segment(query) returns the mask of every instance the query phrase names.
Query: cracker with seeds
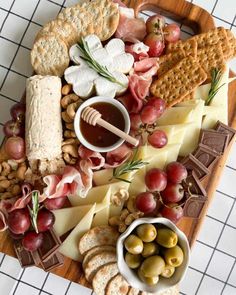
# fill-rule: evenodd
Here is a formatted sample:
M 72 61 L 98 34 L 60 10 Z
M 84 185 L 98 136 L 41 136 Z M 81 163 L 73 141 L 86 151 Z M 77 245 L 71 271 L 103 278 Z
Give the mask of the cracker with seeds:
M 180 61 L 184 58 L 185 58 L 185 54 L 183 50 L 181 48 L 180 50 L 172 53 L 166 54 L 167 55 L 160 56 L 159 61 L 159 68 L 157 72 L 159 78 L 161 76 L 172 68 Z
M 197 41 L 194 39 L 189 39 L 186 41 L 180 41 L 182 40 L 172 43 L 168 43 L 167 48 L 167 53 L 176 52 L 180 51 L 178 50 L 184 51 L 185 55 L 185 56 L 189 56 L 196 57 L 197 51 Z
M 159 97 L 165 100 L 168 107 L 172 106 L 183 100 L 185 96 L 191 93 L 195 88 L 201 84 L 207 79 L 207 75 L 203 69 L 202 69 L 197 60 L 191 57 L 187 57 L 182 60 L 178 63 L 170 70 L 158 79 L 153 82 L 151 86 L 151 92 L 153 96 Z
M 230 30 L 226 29 L 227 36 L 231 51 L 229 58 L 230 59 L 234 58 L 235 56 L 236 58 L 236 38 L 235 38 L 233 33 Z

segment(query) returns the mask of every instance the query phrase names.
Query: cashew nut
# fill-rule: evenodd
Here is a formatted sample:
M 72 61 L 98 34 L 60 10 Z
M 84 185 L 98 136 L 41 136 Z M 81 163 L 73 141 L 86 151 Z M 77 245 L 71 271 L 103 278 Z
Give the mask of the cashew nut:
M 1 174 L 2 176 L 6 176 L 10 173 L 11 169 L 10 165 L 6 162 L 2 162 L 2 170 Z
M 118 226 L 121 222 L 119 216 L 113 216 L 109 218 L 109 225 L 114 226 Z
M 5 188 L 3 189 L 7 189 L 10 185 L 11 184 L 9 180 L 5 179 L 7 180 L 1 180 L 0 183 L 0 187 Z
M 71 92 L 72 88 L 72 85 L 71 84 L 67 84 L 63 86 L 61 90 L 62 95 L 67 95 Z
M 74 124 L 72 123 L 66 123 L 65 125 L 67 129 L 74 131 Z
M 62 150 L 63 152 L 68 154 L 75 158 L 78 158 L 78 146 L 76 145 L 64 145 L 62 148 Z
M 16 163 L 20 164 L 25 162 L 26 161 L 26 157 L 24 157 L 18 160 L 15 160 Z
M 68 106 L 66 110 L 67 113 L 69 117 L 73 120 L 75 116 L 76 112 L 78 108 L 82 102 L 81 100 L 73 103 L 72 103 L 69 105 Z
M 76 135 L 74 131 L 66 130 L 64 133 L 64 137 L 67 138 L 76 138 Z
M 2 193 L 0 196 L 1 199 L 7 199 L 12 198 L 12 194 L 9 192 L 4 192 L 6 193 Z
M 21 193 L 21 189 L 20 185 L 16 184 L 12 186 L 11 189 L 11 193 L 15 196 L 16 196 Z
M 16 178 L 16 171 L 12 171 L 12 173 L 11 171 L 7 177 L 10 181 L 11 180 L 15 178 Z
M 62 146 L 70 144 L 79 144 L 79 141 L 77 139 L 73 138 L 70 138 L 66 139 L 66 140 L 62 142 Z
M 0 182 L 2 180 L 6 180 L 8 178 L 6 176 L 2 176 L 1 174 L 0 178 Z
M 74 102 L 78 101 L 79 97 L 75 94 L 71 94 L 64 96 L 61 100 L 61 104 L 62 108 L 66 109 L 68 105 Z
M 67 123 L 72 123 L 73 121 L 73 119 L 71 119 L 66 111 L 62 112 L 61 116 L 62 114 L 62 119 Z
M 2 171 L 2 166 L 0 162 L 0 175 Z
M 65 153 L 64 152 L 63 157 L 66 163 L 72 165 L 76 164 L 77 160 L 77 159 L 72 157 L 72 156 L 67 153 Z
M 26 165 L 21 165 L 18 169 L 16 173 L 16 177 L 21 180 L 24 180 L 25 178 L 25 173 L 27 169 Z
M 6 162 L 10 165 L 10 166 L 12 170 L 17 170 L 18 166 L 18 162 L 17 164 L 16 160 L 11 159 Z

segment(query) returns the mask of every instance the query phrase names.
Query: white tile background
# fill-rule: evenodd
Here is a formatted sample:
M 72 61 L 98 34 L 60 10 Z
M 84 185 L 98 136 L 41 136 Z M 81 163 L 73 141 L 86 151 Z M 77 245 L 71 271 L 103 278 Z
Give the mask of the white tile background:
M 202 295 L 236 295 L 236 188 L 234 180 L 236 176 L 236 143 L 228 160 L 213 201 L 197 241 L 193 249 L 191 262 L 185 279 L 181 285 L 181 294 L 191 295 L 195 294 Z M 69 6 L 79 2 L 75 0 L 0 0 L 0 142 L 3 138 L 2 125 L 10 118 L 9 110 L 14 102 L 19 101 L 24 91 L 25 85 L 25 80 L 32 72 L 29 55 L 35 35 L 44 23 L 55 17 L 63 6 Z M 27 269 L 21 269 L 17 260 L 0 253 L 0 295 L 36 295 L 41 294 L 66 295 L 90 295 L 92 291 L 79 285 L 45 272 L 35 267 Z M 236 35 L 236 0 L 193 0 L 192 2 L 205 8 L 214 16 L 216 25 L 230 28 Z M 183 37 L 188 37 L 189 29 L 183 26 Z M 236 60 L 231 63 L 232 68 L 236 71 Z

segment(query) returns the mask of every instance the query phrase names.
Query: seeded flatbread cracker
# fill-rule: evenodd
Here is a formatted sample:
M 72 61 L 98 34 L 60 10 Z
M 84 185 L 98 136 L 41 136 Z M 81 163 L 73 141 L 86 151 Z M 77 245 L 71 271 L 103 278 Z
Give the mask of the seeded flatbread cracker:
M 213 46 L 207 46 L 198 50 L 197 55 L 198 61 L 201 66 L 207 74 L 208 78 L 211 78 L 211 73 L 213 68 L 216 68 L 222 71 L 222 73 L 225 69 L 225 63 L 224 56 L 222 50 L 222 48 L 220 44 L 217 44 Z
M 197 60 L 191 57 L 187 57 L 182 60 L 170 70 L 158 79 L 153 82 L 151 86 L 151 92 L 153 96 L 159 97 L 165 100 L 168 107 L 170 107 L 183 100 L 185 96 L 191 93 L 195 88 L 201 84 L 207 79 L 207 75 L 203 69 L 202 69 Z
M 108 245 L 104 245 L 102 246 L 98 246 L 93 248 L 88 251 L 84 257 L 83 262 L 83 268 L 85 268 L 87 264 L 93 256 L 99 253 L 103 253 L 101 252 L 107 251 L 111 252 L 116 253 L 116 248 L 114 246 Z
M 116 263 L 109 263 L 101 267 L 95 275 L 92 282 L 93 290 L 96 295 L 105 295 L 105 289 L 109 281 L 119 273 L 119 271 Z
M 192 55 L 190 56 L 195 57 L 196 57 L 197 51 L 197 41 L 194 39 L 189 39 L 185 41 L 180 40 L 176 42 L 172 43 L 168 43 L 166 52 L 168 53 L 175 52 L 179 52 L 179 50 L 184 51 L 186 57 L 187 56 Z
M 65 42 L 58 36 L 54 34 L 49 35 L 40 37 L 35 42 L 31 51 L 31 63 L 36 73 L 40 75 L 53 75 L 61 77 L 64 73 L 65 70 L 69 65 L 70 60 L 67 46 Z
M 180 50 L 178 51 L 161 56 L 160 55 L 159 62 L 159 68 L 157 72 L 159 78 L 161 76 L 172 68 L 180 61 L 185 57 L 185 54 L 183 50 L 182 49 L 178 49 Z
M 127 295 L 129 291 L 129 285 L 126 280 L 125 280 L 121 274 L 117 274 L 116 276 L 109 281 L 106 287 L 105 295 Z
M 236 39 L 233 33 L 228 29 L 226 29 L 227 36 L 231 51 L 229 56 L 228 59 L 232 59 L 232 58 L 236 57 Z
M 99 226 L 95 227 L 90 230 L 85 234 L 83 236 L 80 240 L 79 245 L 79 250 L 82 255 L 83 255 L 92 248 L 96 246 L 109 245 L 113 245 L 114 247 L 119 236 L 119 235 L 118 231 L 114 228 L 110 226 L 104 226 Z
M 113 252 L 106 251 L 106 252 L 99 253 L 92 257 L 88 263 L 87 263 L 85 268 L 84 269 L 85 276 L 88 281 L 88 282 L 92 282 L 92 280 L 99 268 L 108 263 L 117 261 L 116 254 Z
M 63 20 L 57 19 L 52 21 L 51 21 L 44 26 L 39 32 L 36 37 L 36 40 L 41 37 L 44 36 L 51 35 L 49 34 L 53 33 L 57 35 L 64 40 L 68 47 L 70 47 L 74 44 L 78 42 L 77 33 L 76 27 L 75 27 L 73 23 Z
M 140 291 L 139 290 L 132 287 L 131 287 L 128 293 L 128 295 L 138 295 Z
M 179 295 L 179 289 L 177 285 L 175 286 L 163 291 L 161 291 L 155 294 L 156 295 Z M 144 292 L 140 291 L 139 295 L 151 295 L 151 293 Z

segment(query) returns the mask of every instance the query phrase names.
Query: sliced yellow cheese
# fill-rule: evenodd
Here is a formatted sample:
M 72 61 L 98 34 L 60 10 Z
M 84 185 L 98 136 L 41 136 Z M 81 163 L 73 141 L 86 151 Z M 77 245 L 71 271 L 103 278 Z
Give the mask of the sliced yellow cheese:
M 164 168 L 167 157 L 168 151 L 168 144 L 166 147 L 159 149 L 153 148 L 155 147 L 149 146 L 147 148 L 147 153 L 151 155 L 150 156 L 152 155 L 152 157 L 148 164 L 146 166 L 146 171 L 149 171 L 150 169 L 157 168 L 162 169 Z
M 181 147 L 181 143 L 176 143 L 178 144 L 172 144 L 168 146 L 168 151 L 167 158 L 165 164 L 165 166 L 171 162 L 176 161 L 179 155 L 180 147 Z
M 122 204 L 118 206 L 111 204 L 110 206 L 110 210 L 109 217 L 118 216 L 119 216 L 123 208 L 123 204 Z
M 65 256 L 70 258 L 73 260 L 78 261 L 82 261 L 82 256 L 79 251 L 78 246 L 79 241 L 80 239 L 91 227 L 93 219 L 93 216 L 95 212 L 96 204 L 94 204 L 88 212 L 84 216 L 81 220 L 69 235 L 61 245 L 59 249 L 59 252 Z
M 92 227 L 94 227 L 102 225 L 108 225 L 109 214 L 110 210 L 110 205 L 111 189 L 109 188 L 106 194 L 102 203 L 106 205 L 106 207 L 95 214 L 95 216 L 92 223 Z
M 190 99 L 192 100 L 184 101 L 183 101 L 175 105 L 175 107 L 178 107 L 183 106 L 181 107 L 186 106 L 194 106 L 198 103 L 199 99 Z
M 129 192 L 130 196 L 136 195 L 142 192 L 145 192 L 146 190 L 145 180 L 146 169 L 145 165 L 143 168 L 139 169 L 137 173 L 135 174 L 133 179 L 131 183 L 129 188 Z
M 191 119 L 192 107 L 190 106 L 188 107 L 180 107 L 176 108 L 174 107 L 167 109 L 161 117 L 157 120 L 157 124 L 160 126 L 167 125 L 171 125 L 184 123 L 189 122 L 190 117 Z
M 113 169 L 102 169 L 104 170 L 95 171 L 93 174 L 93 180 L 96 186 L 98 186 L 107 184 L 115 182 L 117 182 L 117 180 L 116 179 L 112 179 L 113 173 Z

